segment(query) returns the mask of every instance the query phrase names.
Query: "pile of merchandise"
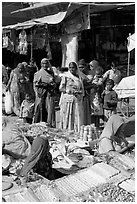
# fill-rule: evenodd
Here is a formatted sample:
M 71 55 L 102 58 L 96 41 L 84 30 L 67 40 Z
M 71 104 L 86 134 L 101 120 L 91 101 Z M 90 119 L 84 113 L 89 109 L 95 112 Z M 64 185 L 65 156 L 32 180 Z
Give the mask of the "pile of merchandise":
M 26 201 L 35 202 L 135 202 L 135 155 L 134 149 L 124 155 L 117 152 L 111 152 L 100 155 L 96 150 L 97 146 L 95 145 L 92 150 L 89 142 L 93 142 L 98 140 L 101 130 L 96 129 L 94 126 L 85 126 L 81 128 L 81 135 L 76 134 L 72 131 L 63 131 L 59 129 L 51 128 L 45 123 L 39 123 L 26 126 L 22 129 L 24 134 L 31 143 L 37 136 L 46 134 L 49 140 L 51 146 L 50 150 L 53 160 L 53 167 L 58 171 L 62 172 L 67 175 L 58 179 L 50 181 L 40 175 L 32 174 L 27 179 L 20 182 L 14 177 L 14 170 L 23 164 L 18 161 L 15 162 L 15 168 L 12 169 L 12 182 L 11 190 L 3 190 L 2 195 L 4 201 L 9 202 L 28 202 Z M 86 134 L 91 136 L 89 141 L 89 136 L 85 137 Z M 82 138 L 82 130 L 85 130 Z

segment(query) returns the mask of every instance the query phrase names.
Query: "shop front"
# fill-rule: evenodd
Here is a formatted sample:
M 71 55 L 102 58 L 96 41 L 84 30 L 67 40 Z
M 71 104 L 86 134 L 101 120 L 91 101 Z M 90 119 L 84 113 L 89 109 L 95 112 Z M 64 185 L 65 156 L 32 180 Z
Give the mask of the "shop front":
M 12 59 L 12 66 L 16 66 L 17 62 L 25 61 L 29 62 L 33 58 L 38 66 L 40 66 L 40 60 L 44 57 L 48 57 L 53 65 L 57 67 L 67 67 L 70 61 L 77 61 L 82 58 L 89 62 L 94 59 L 99 60 L 104 69 L 104 71 L 108 69 L 107 65 L 115 58 L 118 62 L 119 65 L 127 64 L 128 53 L 127 50 L 127 38 L 130 32 L 132 35 L 135 31 L 135 21 L 134 4 L 128 5 L 122 4 L 123 8 L 117 5 L 112 5 L 108 4 L 106 7 L 102 4 L 98 5 L 94 5 L 94 10 L 93 5 L 87 4 L 89 5 L 83 5 L 77 9 L 74 9 L 74 5 L 69 5 L 65 11 L 52 15 L 39 18 L 28 21 L 21 24 L 17 24 L 9 27 L 11 31 L 16 30 L 16 39 L 13 40 L 14 45 L 14 49 L 12 45 L 7 47 L 10 51 L 6 52 L 6 45 L 3 49 L 3 55 L 2 59 L 5 64 L 5 55 L 13 56 Z M 19 44 L 19 33 L 24 29 L 27 36 L 27 54 L 23 54 L 18 51 L 15 44 Z M 135 60 L 135 52 L 132 50 L 130 58 Z M 8 55 L 8 52 L 13 53 Z

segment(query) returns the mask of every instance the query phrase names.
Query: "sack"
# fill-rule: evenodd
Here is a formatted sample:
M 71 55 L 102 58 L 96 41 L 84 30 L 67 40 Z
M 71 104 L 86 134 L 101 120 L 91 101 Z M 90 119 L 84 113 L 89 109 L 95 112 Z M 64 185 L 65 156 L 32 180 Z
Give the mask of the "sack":
M 13 102 L 12 97 L 10 91 L 7 91 L 5 95 L 5 110 L 6 114 L 11 114 L 12 112 Z

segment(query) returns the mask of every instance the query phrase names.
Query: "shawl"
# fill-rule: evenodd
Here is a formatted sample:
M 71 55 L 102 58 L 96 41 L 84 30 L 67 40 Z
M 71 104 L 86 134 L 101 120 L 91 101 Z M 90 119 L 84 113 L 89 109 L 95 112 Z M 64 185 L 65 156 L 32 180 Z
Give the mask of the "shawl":
M 34 83 L 35 83 L 41 80 L 41 82 L 48 83 L 49 83 L 53 80 L 53 76 L 46 71 L 42 68 L 37 72 L 35 73 L 34 78 Z
M 38 137 L 33 141 L 31 151 L 25 162 L 25 163 L 20 173 L 21 177 L 22 176 L 28 175 L 27 174 L 36 164 L 39 160 L 40 158 L 45 156 L 49 150 L 49 143 L 47 138 L 45 137 L 40 136 Z
M 75 83 L 78 87 L 81 82 L 82 90 L 82 94 L 84 97 L 84 88 L 82 79 L 81 74 L 81 73 L 78 69 L 78 77 L 74 76 L 70 71 L 66 72 L 64 76 L 68 78 L 70 78 L 75 81 Z

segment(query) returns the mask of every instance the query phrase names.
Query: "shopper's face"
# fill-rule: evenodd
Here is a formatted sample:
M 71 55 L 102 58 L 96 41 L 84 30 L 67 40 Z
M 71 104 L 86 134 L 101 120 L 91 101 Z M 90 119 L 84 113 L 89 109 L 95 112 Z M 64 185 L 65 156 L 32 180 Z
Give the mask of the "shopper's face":
M 26 100 L 30 100 L 30 95 L 28 94 L 26 94 L 25 98 Z
M 108 90 L 112 90 L 113 86 L 112 84 L 106 84 L 106 89 Z
M 69 67 L 69 71 L 73 74 L 76 74 L 77 68 L 75 64 L 74 63 L 70 63 Z
M 48 60 L 45 60 L 41 65 L 43 69 L 47 70 L 48 66 L 49 68 L 49 64 Z
M 83 65 L 79 65 L 79 69 L 82 73 L 85 69 L 85 66 Z
M 19 64 L 17 68 L 18 68 L 19 72 L 22 72 L 24 67 L 22 64 Z
M 90 66 L 90 70 L 94 70 L 94 67 L 91 63 Z
M 28 67 L 28 65 L 24 65 L 24 69 L 27 69 Z

